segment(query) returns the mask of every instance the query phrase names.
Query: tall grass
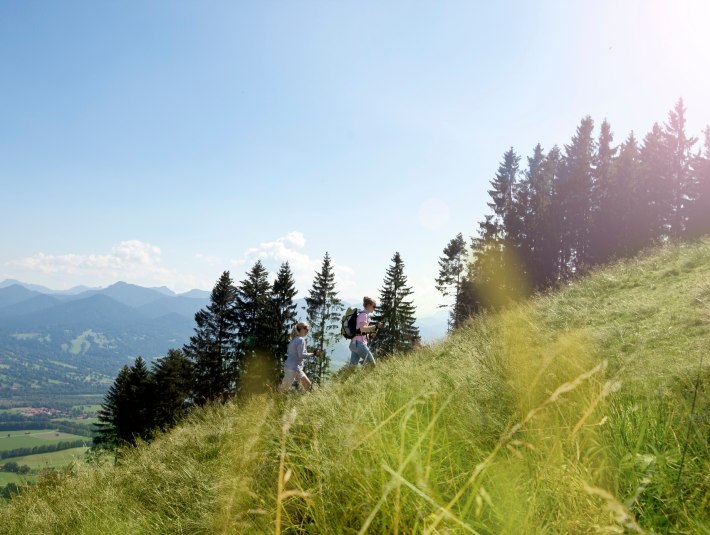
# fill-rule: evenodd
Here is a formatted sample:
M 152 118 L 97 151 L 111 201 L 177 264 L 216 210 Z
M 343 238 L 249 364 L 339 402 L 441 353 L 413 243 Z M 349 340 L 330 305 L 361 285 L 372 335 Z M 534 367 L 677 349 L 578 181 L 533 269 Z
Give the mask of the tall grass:
M 444 342 L 336 379 L 320 390 L 304 396 L 259 395 L 240 402 L 198 411 L 183 425 L 152 443 L 124 452 L 115 464 L 80 465 L 30 490 L 0 508 L 0 533 L 206 533 L 605 533 L 710 533 L 710 374 L 701 359 L 710 345 L 710 243 L 668 247 L 601 271 L 555 295 L 539 297 L 503 313 L 480 318 Z

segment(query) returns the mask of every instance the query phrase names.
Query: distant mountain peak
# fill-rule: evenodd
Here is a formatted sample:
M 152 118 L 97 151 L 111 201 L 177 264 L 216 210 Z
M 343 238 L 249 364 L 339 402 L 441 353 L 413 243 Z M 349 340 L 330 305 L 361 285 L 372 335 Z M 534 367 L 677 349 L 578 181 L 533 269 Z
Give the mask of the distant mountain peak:
M 174 291 L 165 286 L 161 286 L 159 287 L 151 287 L 150 289 L 161 293 L 167 296 L 173 297 L 177 295 Z
M 76 294 L 91 290 L 97 290 L 100 288 L 92 288 L 83 285 L 75 286 L 66 290 L 56 290 L 40 285 L 26 283 L 15 279 L 6 279 L 0 283 L 0 289 L 16 285 L 20 286 L 26 289 L 44 294 L 55 295 L 55 294 L 72 295 L 76 295 Z
M 41 293 L 53 293 L 53 291 L 46 287 L 39 285 L 25 283 L 21 281 L 14 279 L 6 279 L 0 283 L 0 289 L 3 288 L 15 285 L 18 285 L 27 289 L 30 290 Z
M 15 279 L 7 279 L 0 282 L 0 289 L 16 286 L 35 292 L 44 294 L 61 296 L 85 297 L 97 293 L 104 293 L 121 301 L 127 293 L 132 294 L 127 303 L 133 306 L 139 306 L 151 300 L 166 297 L 186 297 L 203 299 L 211 297 L 209 291 L 194 289 L 179 294 L 165 285 L 154 287 L 147 287 L 123 281 L 119 281 L 104 287 L 91 287 L 84 285 L 80 285 L 64 290 L 56 290 L 40 285 L 26 283 Z
M 137 287 L 139 287 L 137 285 L 125 282 L 126 281 L 118 281 L 110 285 L 103 289 L 116 288 Z

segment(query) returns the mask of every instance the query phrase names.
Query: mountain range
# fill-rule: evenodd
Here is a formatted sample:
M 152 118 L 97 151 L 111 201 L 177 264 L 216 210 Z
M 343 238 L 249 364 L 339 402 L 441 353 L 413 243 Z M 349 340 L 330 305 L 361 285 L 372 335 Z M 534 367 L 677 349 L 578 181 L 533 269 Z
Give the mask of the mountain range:
M 46 392 L 90 392 L 104 390 L 113 380 L 119 368 L 139 355 L 150 361 L 165 354 L 168 349 L 181 347 L 194 332 L 194 314 L 209 303 L 209 292 L 194 289 L 184 294 L 176 294 L 167 288 L 147 288 L 119 281 L 105 288 L 76 287 L 65 291 L 57 291 L 8 279 L 0 283 L 0 396 L 21 394 L 39 390 Z
M 149 362 L 165 354 L 169 349 L 182 347 L 194 332 L 194 314 L 209 304 L 210 292 L 195 289 L 179 295 L 165 287 L 148 288 L 124 282 L 118 282 L 105 288 L 90 288 L 82 285 L 62 292 L 13 280 L 0 281 L 0 397 L 36 392 L 53 393 L 103 392 L 114 379 L 120 368 L 140 355 Z M 417 321 L 423 340 L 427 342 L 442 336 L 446 328 L 446 311 Z M 336 369 L 350 357 L 347 341 L 343 340 L 333 347 L 332 358 Z M 303 315 L 305 299 L 297 299 L 299 316 Z

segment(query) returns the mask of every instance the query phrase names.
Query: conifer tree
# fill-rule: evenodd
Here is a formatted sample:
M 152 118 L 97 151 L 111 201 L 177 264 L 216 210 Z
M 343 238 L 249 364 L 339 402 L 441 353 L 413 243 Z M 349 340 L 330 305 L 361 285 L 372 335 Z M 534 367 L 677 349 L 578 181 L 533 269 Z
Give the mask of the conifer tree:
M 467 279 L 472 286 L 471 294 L 476 296 L 478 303 L 478 309 L 496 308 L 502 304 L 497 297 L 502 289 L 499 276 L 503 271 L 504 261 L 503 257 L 504 251 L 503 229 L 492 214 L 487 214 L 479 225 L 479 234 L 471 238 L 471 261 L 468 266 Z
M 561 258 L 560 265 L 563 271 L 563 278 L 567 278 L 587 266 L 591 262 L 590 249 L 590 233 L 593 209 L 591 195 L 593 184 L 593 162 L 595 143 L 592 136 L 594 124 L 592 118 L 588 116 L 582 119 L 570 144 L 565 146 L 564 166 L 559 185 L 559 204 L 561 220 L 562 237 Z
M 472 239 L 473 258 L 469 270 L 468 276 L 481 306 L 485 308 L 497 308 L 518 297 L 525 287 L 523 263 L 521 261 L 521 250 L 524 234 L 520 217 L 520 203 L 515 203 L 514 192 L 517 187 L 520 158 L 511 147 L 504 155 L 494 179 L 491 182 L 492 189 L 488 191 L 493 201 L 487 205 L 493 210 L 479 226 L 479 235 Z
M 502 161 L 494 178 L 491 182 L 491 188 L 488 192 L 492 200 L 488 205 L 493 211 L 493 220 L 498 240 L 507 241 L 512 245 L 520 243 L 519 234 L 522 231 L 514 201 L 514 194 L 517 184 L 520 158 L 512 147 L 504 155 Z
M 192 388 L 192 396 L 195 403 L 201 405 L 211 401 L 225 400 L 235 392 L 235 386 L 241 372 L 241 356 L 238 352 L 237 342 L 238 328 L 236 309 L 236 290 L 228 271 L 224 271 L 211 292 L 209 305 L 195 314 L 196 325 L 195 332 L 183 349 L 192 366 L 193 375 Z
M 373 322 L 382 324 L 371 341 L 372 351 L 377 351 L 378 357 L 383 357 L 396 353 L 404 353 L 410 350 L 420 343 L 419 331 L 415 324 L 415 308 L 410 297 L 412 293 L 411 287 L 407 285 L 407 278 L 404 274 L 404 263 L 397 251 L 392 259 L 392 265 L 387 269 L 383 286 L 380 291 L 380 299 L 377 311 L 373 316 Z
M 130 436 L 125 430 L 130 428 L 131 416 L 125 409 L 128 399 L 130 369 L 129 365 L 124 365 L 119 372 L 114 382 L 109 388 L 97 416 L 99 421 L 95 425 L 96 435 L 93 442 L 95 448 L 109 448 L 116 447 L 126 441 L 121 438 L 125 435 Z
M 535 246 L 535 274 L 533 280 L 533 287 L 539 290 L 551 287 L 561 279 L 563 271 L 561 263 L 563 242 L 562 218 L 561 213 L 563 204 L 560 199 L 560 187 L 563 164 L 562 155 L 559 148 L 556 144 L 547 154 L 542 164 L 540 173 L 533 182 L 533 199 L 532 204 L 534 213 L 536 241 Z
M 559 167 L 560 150 L 555 146 L 546 156 L 538 143 L 534 149 L 532 157 L 528 158 L 528 168 L 525 173 L 526 179 L 529 183 L 529 211 L 524 220 L 524 226 L 526 230 L 526 240 L 523 249 L 527 254 L 526 270 L 531 288 L 540 289 L 547 286 L 555 279 L 556 271 L 553 260 L 557 257 L 553 211 L 554 185 Z
M 703 152 L 696 155 L 693 159 L 693 167 L 692 172 L 693 200 L 688 209 L 687 234 L 692 237 L 710 233 L 710 125 L 704 131 L 704 145 Z
M 542 257 L 546 243 L 549 239 L 549 222 L 550 206 L 552 193 L 551 184 L 547 183 L 544 171 L 545 157 L 542 146 L 538 143 L 534 148 L 532 156 L 527 158 L 528 166 L 518 184 L 515 197 L 515 207 L 520 226 L 518 233 L 518 252 L 523 270 L 523 274 L 526 278 L 531 288 L 539 288 L 542 283 L 543 277 Z
M 623 215 L 623 208 L 617 204 L 621 185 L 617 181 L 620 177 L 616 174 L 614 169 L 617 147 L 612 147 L 613 135 L 608 121 L 604 120 L 601 125 L 594 160 L 593 180 L 591 192 L 591 225 L 589 262 L 594 263 L 604 262 L 619 252 L 619 232 Z
M 511 234 L 515 237 L 513 244 L 519 254 L 524 266 L 525 275 L 528 276 L 529 253 L 530 253 L 533 240 L 531 225 L 534 214 L 532 204 L 532 184 L 530 178 L 532 174 L 538 174 L 544 158 L 542 147 L 538 144 L 534 149 L 533 157 L 527 157 L 528 167 L 526 171 L 519 173 L 519 178 L 516 182 L 513 189 L 513 205 L 515 225 Z
M 96 447 L 102 447 L 111 448 L 126 445 L 134 445 L 138 439 L 148 439 L 154 427 L 153 417 L 152 394 L 153 387 L 151 375 L 142 357 L 138 357 L 132 366 L 124 366 L 120 371 L 116 379 L 108 391 L 98 413 L 97 436 L 94 442 Z
M 307 319 L 311 327 L 310 336 L 320 355 L 315 359 L 306 362 L 304 368 L 307 375 L 317 384 L 321 384 L 328 374 L 331 360 L 330 355 L 330 349 L 340 338 L 340 321 L 343 311 L 342 301 L 337 297 L 338 293 L 335 289 L 335 276 L 330 256 L 326 251 L 320 271 L 316 273 L 312 287 L 306 300 Z
M 273 349 L 275 358 L 277 362 L 284 358 L 290 338 L 290 333 L 293 326 L 297 321 L 297 305 L 293 302 L 297 292 L 295 286 L 295 281 L 288 262 L 283 262 L 280 268 L 273 285 L 272 291 L 273 331 Z
M 439 275 L 436 280 L 436 288 L 444 298 L 453 298 L 450 303 L 440 305 L 440 308 L 449 308 L 448 328 L 449 332 L 457 328 L 465 319 L 468 315 L 464 309 L 462 295 L 463 283 L 467 265 L 467 247 L 463 236 L 460 232 L 456 237 L 451 240 L 443 250 L 444 255 L 439 260 Z
M 671 215 L 673 208 L 673 191 L 671 182 L 669 165 L 663 131 L 658 123 L 654 123 L 652 129 L 644 138 L 640 154 L 641 164 L 641 171 L 643 176 L 642 187 L 642 196 L 647 204 L 644 209 L 643 226 L 645 230 L 644 242 L 649 243 L 669 235 Z
M 273 349 L 273 341 L 274 337 L 273 324 L 272 287 L 268 280 L 268 273 L 261 261 L 257 260 L 245 279 L 239 283 L 236 294 L 236 320 L 238 328 L 238 344 L 244 367 L 243 372 L 248 368 L 249 378 L 242 377 L 242 383 L 239 388 L 247 387 L 248 391 L 259 391 L 276 382 L 281 372 L 281 355 L 275 356 Z
M 670 235 L 677 238 L 683 236 L 685 232 L 689 206 L 693 203 L 693 190 L 690 169 L 692 147 L 697 143 L 697 138 L 687 136 L 685 131 L 686 123 L 685 114 L 686 110 L 681 97 L 669 113 L 667 122 L 664 129 L 664 142 L 669 165 L 671 196 Z
M 153 413 L 153 424 L 155 428 L 166 429 L 172 427 L 188 414 L 190 407 L 191 382 L 192 374 L 192 366 L 182 350 L 170 349 L 166 355 L 155 362 L 152 367 L 153 391 L 152 401 Z
M 649 204 L 647 197 L 647 190 L 641 172 L 640 149 L 632 131 L 620 148 L 619 154 L 614 171 L 616 191 L 610 203 L 611 209 L 618 215 L 615 219 L 618 228 L 609 228 L 609 233 L 614 232 L 608 238 L 613 241 L 616 253 L 620 255 L 627 255 L 637 251 L 648 243 L 648 238 L 644 220 L 646 216 L 645 212 Z

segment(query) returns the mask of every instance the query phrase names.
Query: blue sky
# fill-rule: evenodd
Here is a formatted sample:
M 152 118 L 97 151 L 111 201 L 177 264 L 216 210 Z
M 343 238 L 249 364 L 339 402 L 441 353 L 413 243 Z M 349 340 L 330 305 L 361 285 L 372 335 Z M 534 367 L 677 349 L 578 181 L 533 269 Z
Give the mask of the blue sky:
M 258 257 L 273 273 L 283 259 L 292 262 L 300 295 L 305 293 L 327 250 L 334 259 L 341 296 L 350 301 L 377 292 L 395 250 L 401 252 L 421 316 L 433 313 L 440 301 L 433 286 L 442 249 L 459 231 L 470 237 L 487 210 L 487 188 L 504 151 L 513 146 L 526 157 L 538 141 L 546 148 L 568 143 L 580 119 L 589 113 L 598 123 L 607 117 L 619 143 L 633 130 L 641 139 L 655 121 L 662 121 L 679 96 L 686 100 L 690 132 L 697 136 L 710 120 L 710 1 L 608 0 L 590 2 L 344 2 L 38 2 L 8 1 L 0 3 L 0 276 L 62 289 L 78 284 L 104 286 L 119 280 L 183 291 L 196 287 L 209 290 L 224 269 L 238 282 Z

